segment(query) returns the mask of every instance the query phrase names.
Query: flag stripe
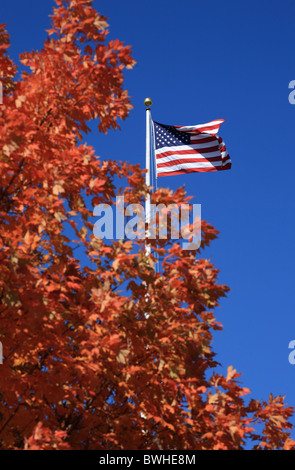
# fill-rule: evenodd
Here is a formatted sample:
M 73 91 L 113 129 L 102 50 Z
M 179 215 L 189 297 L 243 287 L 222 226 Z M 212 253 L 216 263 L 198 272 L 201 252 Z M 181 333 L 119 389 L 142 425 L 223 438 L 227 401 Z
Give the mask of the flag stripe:
M 182 163 L 172 165 L 170 166 L 161 168 L 160 173 L 166 173 L 172 171 L 177 171 L 181 169 L 189 169 L 196 168 L 196 165 L 193 163 L 186 163 L 180 162 Z M 209 168 L 218 166 L 222 165 L 222 162 L 219 158 L 219 161 L 215 163 L 215 165 L 207 161 L 199 162 L 198 164 L 198 168 Z
M 211 135 L 206 133 L 202 133 L 200 134 L 192 134 L 190 135 L 191 139 L 191 142 L 198 142 L 203 143 L 212 142 L 216 141 L 216 139 L 218 140 L 216 135 L 214 136 Z
M 158 169 L 160 168 L 167 167 L 171 167 L 175 165 L 181 165 L 187 163 L 200 163 L 205 162 L 203 163 L 210 162 L 220 162 L 220 164 L 222 164 L 222 160 L 220 156 L 214 156 L 216 157 L 211 157 L 207 159 L 205 158 L 188 158 L 178 159 L 180 160 L 175 159 L 171 161 L 162 162 L 157 164 Z
M 172 162 L 176 159 L 184 160 L 186 159 L 191 160 L 198 159 L 201 161 L 205 160 L 209 160 L 212 158 L 218 157 L 221 161 L 222 157 L 219 151 L 215 151 L 217 152 L 212 152 L 208 154 L 202 155 L 204 154 L 193 152 L 195 153 L 189 154 L 188 153 L 182 154 L 174 153 L 168 156 L 157 159 L 157 167 L 161 166 L 162 163 L 164 163 L 172 161 Z
M 216 120 L 204 124 L 192 126 L 174 126 L 178 129 L 177 130 L 183 131 L 190 132 L 198 131 L 199 132 L 204 132 L 205 128 L 207 130 L 208 128 L 213 129 L 219 129 L 220 125 L 226 120 Z
M 181 174 L 199 172 L 197 173 L 209 172 L 226 170 L 231 169 L 231 163 L 224 165 L 217 167 L 218 166 L 213 166 L 210 168 L 195 168 L 183 169 L 176 171 L 170 171 L 167 175 L 167 173 L 160 172 L 156 175 L 159 177 L 171 175 L 177 175 Z
M 175 156 L 182 155 L 191 155 L 189 154 L 197 155 L 201 155 L 205 154 L 216 153 L 217 152 L 220 156 L 220 151 L 219 147 L 216 146 L 214 147 L 207 148 L 203 149 L 199 149 L 203 151 L 201 151 L 194 149 L 190 149 L 192 148 L 177 150 L 178 149 L 166 151 L 156 155 L 157 160 L 161 160 L 162 158 L 177 155 Z
M 162 154 L 163 153 L 177 151 L 185 151 L 183 152 L 189 151 L 193 151 L 193 152 L 198 150 L 201 149 L 205 151 L 212 151 L 209 149 L 218 149 L 220 148 L 220 144 L 218 143 L 216 139 L 215 140 L 215 145 L 212 145 L 212 142 L 206 143 L 204 145 L 200 144 L 182 145 L 161 147 L 163 148 L 156 150 L 156 154 L 157 156 Z

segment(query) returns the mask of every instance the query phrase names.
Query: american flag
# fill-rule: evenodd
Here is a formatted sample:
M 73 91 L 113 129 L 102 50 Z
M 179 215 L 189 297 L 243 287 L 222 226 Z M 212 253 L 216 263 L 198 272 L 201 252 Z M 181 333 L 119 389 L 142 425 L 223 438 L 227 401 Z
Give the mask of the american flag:
M 181 174 L 195 172 L 205 172 L 225 170 L 231 168 L 231 161 L 222 138 L 217 135 L 220 126 L 225 120 L 215 120 L 204 124 L 192 126 L 176 126 L 166 125 L 153 121 L 154 126 L 155 146 L 157 176 L 164 176 Z

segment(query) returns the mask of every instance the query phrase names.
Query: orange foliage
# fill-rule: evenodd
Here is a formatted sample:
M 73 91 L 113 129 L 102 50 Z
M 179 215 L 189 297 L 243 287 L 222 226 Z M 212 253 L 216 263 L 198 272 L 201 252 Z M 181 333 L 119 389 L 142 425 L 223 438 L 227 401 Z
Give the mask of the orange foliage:
M 106 43 L 107 27 L 106 19 L 95 11 L 90 0 L 56 0 L 51 30 L 42 50 L 22 54 L 21 63 L 29 68 L 17 82 L 14 78 L 17 69 L 7 55 L 8 37 L 3 24 L 0 28 L 0 67 L 4 90 L 4 104 L 0 108 L 0 340 L 3 344 L 4 362 L 0 367 L 0 449 L 240 449 L 252 438 L 257 449 L 293 449 L 295 443 L 289 438 L 291 409 L 285 406 L 282 398 L 270 398 L 268 403 L 252 400 L 248 404 L 243 396 L 250 392 L 236 381 L 239 376 L 230 366 L 226 377 L 209 371 L 217 365 L 212 347 L 212 331 L 221 329 L 212 312 L 229 288 L 217 284 L 218 272 L 207 259 L 196 259 L 194 253 L 181 250 L 178 244 L 162 241 L 157 250 L 164 258 L 161 274 L 153 270 L 153 256 L 146 257 L 142 242 L 116 241 L 111 244 L 95 239 L 92 235 L 91 218 L 94 204 L 113 201 L 116 193 L 113 181 L 115 175 L 128 179 L 123 192 L 126 200 L 141 201 L 148 191 L 141 168 L 117 161 L 100 161 L 91 147 L 82 143 L 82 134 L 89 131 L 87 122 L 98 118 L 100 132 L 118 128 L 117 118 L 126 119 L 131 108 L 128 92 L 123 89 L 123 70 L 134 65 L 130 49 L 117 40 Z M 153 202 L 180 203 L 187 200 L 184 190 L 180 189 L 174 193 L 163 189 L 152 195 Z M 218 233 L 213 227 L 204 222 L 202 226 L 202 250 Z M 83 265 L 77 256 L 76 247 L 82 247 L 91 262 Z M 257 422 L 264 425 L 261 435 L 254 430 Z

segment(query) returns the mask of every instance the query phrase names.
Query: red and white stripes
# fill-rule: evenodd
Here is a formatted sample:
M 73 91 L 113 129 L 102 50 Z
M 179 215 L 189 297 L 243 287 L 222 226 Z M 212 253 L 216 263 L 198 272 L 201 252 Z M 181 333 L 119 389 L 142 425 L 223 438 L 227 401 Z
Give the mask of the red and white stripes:
M 223 170 L 231 168 L 231 161 L 222 138 L 217 133 L 221 124 L 225 120 L 216 120 L 204 124 L 192 126 L 172 126 L 179 132 L 189 134 L 189 144 L 182 144 L 179 140 L 175 146 L 173 142 L 168 145 L 161 147 L 157 146 L 155 151 L 156 157 L 157 176 L 164 176 L 195 172 L 206 172 Z

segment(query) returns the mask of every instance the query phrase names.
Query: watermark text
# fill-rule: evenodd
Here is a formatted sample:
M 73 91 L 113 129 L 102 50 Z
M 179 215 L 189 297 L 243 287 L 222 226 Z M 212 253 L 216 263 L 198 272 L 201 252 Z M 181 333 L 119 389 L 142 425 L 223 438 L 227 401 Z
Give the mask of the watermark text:
M 295 340 L 293 340 L 289 342 L 289 346 L 287 347 L 292 350 L 289 354 L 288 358 L 289 362 L 291 365 L 295 365 Z
M 290 81 L 288 88 L 294 90 L 290 92 L 289 95 L 288 100 L 289 98 L 289 103 L 293 105 L 295 104 L 295 80 L 291 80 L 293 81 Z
M 150 204 L 147 209 L 141 204 L 136 203 L 125 205 L 124 196 L 117 196 L 115 206 L 107 204 L 100 204 L 94 207 L 93 215 L 100 218 L 95 222 L 93 232 L 96 238 L 103 239 L 133 239 L 161 240 L 170 239 L 177 240 L 181 239 L 187 241 L 183 241 L 182 246 L 184 250 L 196 250 L 200 247 L 201 241 L 201 204 L 172 204 L 168 205 L 162 204 Z

